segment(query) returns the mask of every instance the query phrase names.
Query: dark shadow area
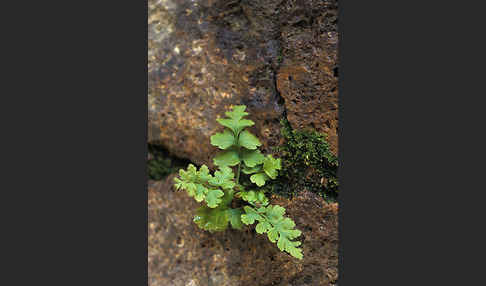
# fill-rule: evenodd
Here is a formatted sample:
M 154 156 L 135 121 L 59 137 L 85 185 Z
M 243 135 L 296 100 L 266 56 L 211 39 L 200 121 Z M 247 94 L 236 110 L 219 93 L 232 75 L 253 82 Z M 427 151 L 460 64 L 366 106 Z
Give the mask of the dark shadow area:
M 147 171 L 149 179 L 154 180 L 161 180 L 170 174 L 175 172 L 191 163 L 189 160 L 183 159 L 176 157 L 171 154 L 163 147 L 159 145 L 148 144 L 148 150 Z

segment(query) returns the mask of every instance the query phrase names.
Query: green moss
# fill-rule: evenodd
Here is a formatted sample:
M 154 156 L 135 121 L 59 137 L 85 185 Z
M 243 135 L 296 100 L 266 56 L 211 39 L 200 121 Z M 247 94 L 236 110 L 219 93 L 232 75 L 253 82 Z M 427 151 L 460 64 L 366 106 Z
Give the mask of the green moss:
M 286 142 L 276 149 L 278 155 L 282 160 L 282 169 L 279 173 L 278 179 L 273 184 L 268 186 L 269 191 L 285 197 L 291 197 L 297 195 L 298 192 L 305 189 L 318 194 L 328 201 L 337 201 L 339 183 L 337 178 L 338 160 L 330 151 L 329 145 L 326 139 L 326 135 L 315 131 L 303 130 L 293 130 L 288 122 L 285 118 L 281 120 L 282 127 L 280 131 Z
M 150 158 L 147 162 L 147 169 L 148 175 L 151 180 L 160 180 L 164 178 L 168 175 L 176 171 L 180 168 L 186 164 L 178 159 L 171 157 L 167 151 L 161 147 L 157 145 L 148 144 L 148 150 Z

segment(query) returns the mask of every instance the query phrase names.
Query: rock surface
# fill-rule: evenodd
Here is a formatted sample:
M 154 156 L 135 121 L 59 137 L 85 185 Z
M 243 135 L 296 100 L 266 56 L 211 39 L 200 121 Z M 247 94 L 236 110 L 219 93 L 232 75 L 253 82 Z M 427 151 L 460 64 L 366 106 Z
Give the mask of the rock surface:
M 338 139 L 337 135 L 338 113 L 338 60 L 337 1 L 284 1 L 280 17 L 287 19 L 281 27 L 281 40 L 283 60 L 277 72 L 277 89 L 285 100 L 288 119 L 293 128 L 311 128 L 328 135 L 328 139 L 333 153 L 337 155 Z
M 209 137 L 221 128 L 215 120 L 233 105 L 245 104 L 255 125 L 251 131 L 262 140 L 264 153 L 279 144 L 279 120 L 286 115 L 293 128 L 311 128 L 328 133 L 333 152 L 337 154 L 337 34 L 337 1 L 311 0 L 149 0 L 148 46 L 149 116 L 149 142 L 161 144 L 178 157 L 187 158 L 196 163 L 212 165 L 210 159 L 217 151 L 210 143 Z
M 173 174 L 162 181 L 150 181 L 148 192 L 149 201 L 148 244 L 149 286 L 203 286 L 216 285 L 220 286 L 275 285 L 289 286 L 336 285 L 337 277 L 338 253 L 337 204 L 328 204 L 315 194 L 306 192 L 291 201 L 281 198 L 272 198 L 270 203 L 282 205 L 287 209 L 287 215 L 296 221 L 296 227 L 302 231 L 301 239 L 303 246 L 304 260 L 297 260 L 282 252 L 263 235 L 259 235 L 250 227 L 245 227 L 242 232 L 230 228 L 223 232 L 209 233 L 198 228 L 191 220 L 198 204 L 183 191 L 175 191 L 172 187 Z

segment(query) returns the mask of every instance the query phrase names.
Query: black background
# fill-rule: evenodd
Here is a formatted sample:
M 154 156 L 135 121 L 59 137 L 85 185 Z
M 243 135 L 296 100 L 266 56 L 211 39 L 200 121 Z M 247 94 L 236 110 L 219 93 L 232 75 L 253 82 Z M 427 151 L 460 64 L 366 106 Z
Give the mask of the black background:
M 2 93 L 0 106 L 2 147 L 2 249 L 4 285 L 23 285 L 28 278 L 37 284 L 62 285 L 147 285 L 147 194 L 146 190 L 147 114 L 147 1 L 88 1 L 67 3 L 60 2 L 18 3 L 16 7 L 3 7 L 2 32 Z M 340 1 L 340 144 L 340 286 L 371 285 L 484 285 L 482 220 L 483 201 L 475 196 L 483 193 L 484 123 L 484 55 L 482 9 L 461 2 L 427 1 Z

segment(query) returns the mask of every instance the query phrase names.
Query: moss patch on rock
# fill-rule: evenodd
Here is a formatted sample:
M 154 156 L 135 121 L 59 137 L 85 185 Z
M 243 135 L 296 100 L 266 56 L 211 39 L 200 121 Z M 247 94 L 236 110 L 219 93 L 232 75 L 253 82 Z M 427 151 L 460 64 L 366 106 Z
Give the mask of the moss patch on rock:
M 286 197 L 292 197 L 301 191 L 305 189 L 314 193 L 318 194 L 326 200 L 331 202 L 336 201 L 338 195 L 339 185 L 337 176 L 338 164 L 338 159 L 330 150 L 330 146 L 326 139 L 326 135 L 312 130 L 293 130 L 286 118 L 281 120 L 282 127 L 281 133 L 284 140 L 283 144 L 276 148 L 277 155 L 282 159 L 282 169 L 279 173 L 278 180 L 268 186 L 270 192 Z

